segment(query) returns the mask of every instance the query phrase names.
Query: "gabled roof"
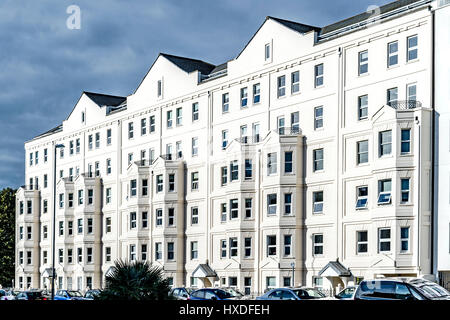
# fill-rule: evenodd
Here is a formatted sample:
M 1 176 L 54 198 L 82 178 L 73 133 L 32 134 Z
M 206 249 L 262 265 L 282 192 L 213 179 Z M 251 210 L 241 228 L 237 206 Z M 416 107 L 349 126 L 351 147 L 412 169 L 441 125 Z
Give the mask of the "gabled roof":
M 101 107 L 106 106 L 118 106 L 124 102 L 125 102 L 127 98 L 125 97 L 109 95 L 97 93 L 89 92 L 84 91 L 83 93 L 87 95 L 91 100 Z
M 195 277 L 207 277 L 205 278 L 213 277 L 217 277 L 217 275 L 215 271 L 207 264 L 199 264 L 196 269 L 192 272 L 192 276 Z
M 335 260 L 337 261 L 330 261 L 318 274 L 320 277 L 327 269 L 331 268 L 338 277 L 347 277 L 351 276 L 351 273 L 349 269 L 348 269 L 339 262 L 339 260 Z
M 209 74 L 216 66 L 212 64 L 205 62 L 201 60 L 193 59 L 185 57 L 177 56 L 164 53 L 159 54 L 163 56 L 183 70 L 189 73 L 194 71 L 198 71 L 202 73 L 203 74 Z
M 357 23 L 362 22 L 370 18 L 376 17 L 378 15 L 373 15 L 372 11 L 364 12 L 354 16 L 337 22 L 324 27 L 321 29 L 320 34 L 321 36 L 326 34 L 343 28 Z M 383 14 L 408 5 L 418 2 L 423 0 L 398 0 L 379 7 L 379 15 Z

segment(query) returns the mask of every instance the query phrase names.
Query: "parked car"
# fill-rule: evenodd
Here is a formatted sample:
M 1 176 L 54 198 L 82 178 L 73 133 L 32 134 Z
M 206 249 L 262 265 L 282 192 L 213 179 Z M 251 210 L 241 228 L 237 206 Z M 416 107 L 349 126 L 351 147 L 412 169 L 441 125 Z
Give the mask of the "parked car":
M 193 290 L 190 288 L 182 287 L 178 287 L 176 288 L 172 288 L 169 293 L 169 295 L 173 296 L 175 299 L 180 300 L 187 300 L 190 294 Z
M 188 298 L 187 300 L 236 300 L 236 297 L 235 297 L 228 292 L 221 289 L 215 288 L 204 288 L 192 292 Z
M 314 288 L 302 287 L 300 288 L 278 288 L 267 291 L 266 293 L 260 296 L 256 297 L 256 300 L 304 300 L 321 299 L 325 300 L 330 299 L 321 292 Z
M 17 294 L 16 299 L 17 300 L 32 300 L 37 301 L 44 300 L 48 300 L 48 299 L 44 294 L 43 296 L 43 292 L 39 290 L 31 290 L 27 291 L 22 291 Z
M 358 287 L 355 293 L 354 300 L 450 300 L 450 293 L 444 288 L 433 282 L 424 279 L 412 278 L 387 278 L 385 279 L 363 280 Z
M 84 296 L 84 300 L 93 300 L 100 294 L 101 290 L 97 289 L 91 289 L 87 291 L 86 292 Z
M 79 291 L 75 290 L 58 290 L 55 295 L 54 298 L 54 300 L 84 300 L 84 298 L 82 294 Z
M 339 293 L 335 295 L 335 299 L 336 298 L 340 300 L 353 300 L 357 287 L 358 286 L 349 286 L 347 287 L 339 292 Z
M 244 296 L 244 294 L 243 294 L 234 288 L 230 287 L 223 287 L 219 288 L 229 293 L 237 299 L 242 299 Z

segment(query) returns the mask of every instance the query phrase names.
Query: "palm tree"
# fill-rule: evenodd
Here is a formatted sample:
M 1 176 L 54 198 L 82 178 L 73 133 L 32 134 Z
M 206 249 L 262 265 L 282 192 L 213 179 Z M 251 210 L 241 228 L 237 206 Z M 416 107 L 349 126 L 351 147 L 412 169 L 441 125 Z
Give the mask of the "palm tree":
M 151 265 L 146 261 L 134 261 L 132 262 L 120 260 L 115 260 L 111 273 L 106 276 L 106 288 L 101 292 L 97 298 L 99 300 L 163 300 L 170 299 L 168 294 L 170 289 L 168 280 L 163 277 L 163 272 L 161 268 Z

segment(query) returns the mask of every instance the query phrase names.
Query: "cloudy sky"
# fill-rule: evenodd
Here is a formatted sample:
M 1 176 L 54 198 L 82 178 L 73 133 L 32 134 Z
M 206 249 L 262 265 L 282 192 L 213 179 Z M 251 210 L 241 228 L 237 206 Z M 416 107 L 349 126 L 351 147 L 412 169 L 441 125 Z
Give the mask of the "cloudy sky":
M 24 184 L 24 142 L 58 125 L 67 117 L 83 90 L 124 96 L 133 93 L 160 51 L 199 59 L 215 64 L 219 64 L 234 58 L 244 46 L 268 15 L 321 27 L 362 12 L 372 5 L 384 5 L 390 0 L 197 0 L 38 0 L 0 0 L 0 189 L 8 186 L 17 187 Z M 69 29 L 66 22 L 70 16 L 66 9 L 71 5 L 77 5 L 81 11 L 80 29 Z

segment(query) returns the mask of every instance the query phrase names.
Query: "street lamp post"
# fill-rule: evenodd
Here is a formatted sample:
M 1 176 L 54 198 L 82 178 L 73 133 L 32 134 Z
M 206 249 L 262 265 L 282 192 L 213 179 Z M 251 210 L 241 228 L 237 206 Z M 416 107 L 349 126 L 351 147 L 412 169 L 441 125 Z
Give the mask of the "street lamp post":
M 295 287 L 295 280 L 294 282 L 295 278 L 295 262 L 291 262 L 291 264 L 290 264 L 292 268 L 292 287 Z
M 56 273 L 55 270 L 55 249 L 56 227 L 56 182 L 57 178 L 56 177 L 56 165 L 57 153 L 57 149 L 61 148 L 65 148 L 63 144 L 55 144 L 54 149 L 53 175 L 53 224 L 52 247 L 52 279 L 51 300 L 54 300 L 55 291 L 54 289 Z

